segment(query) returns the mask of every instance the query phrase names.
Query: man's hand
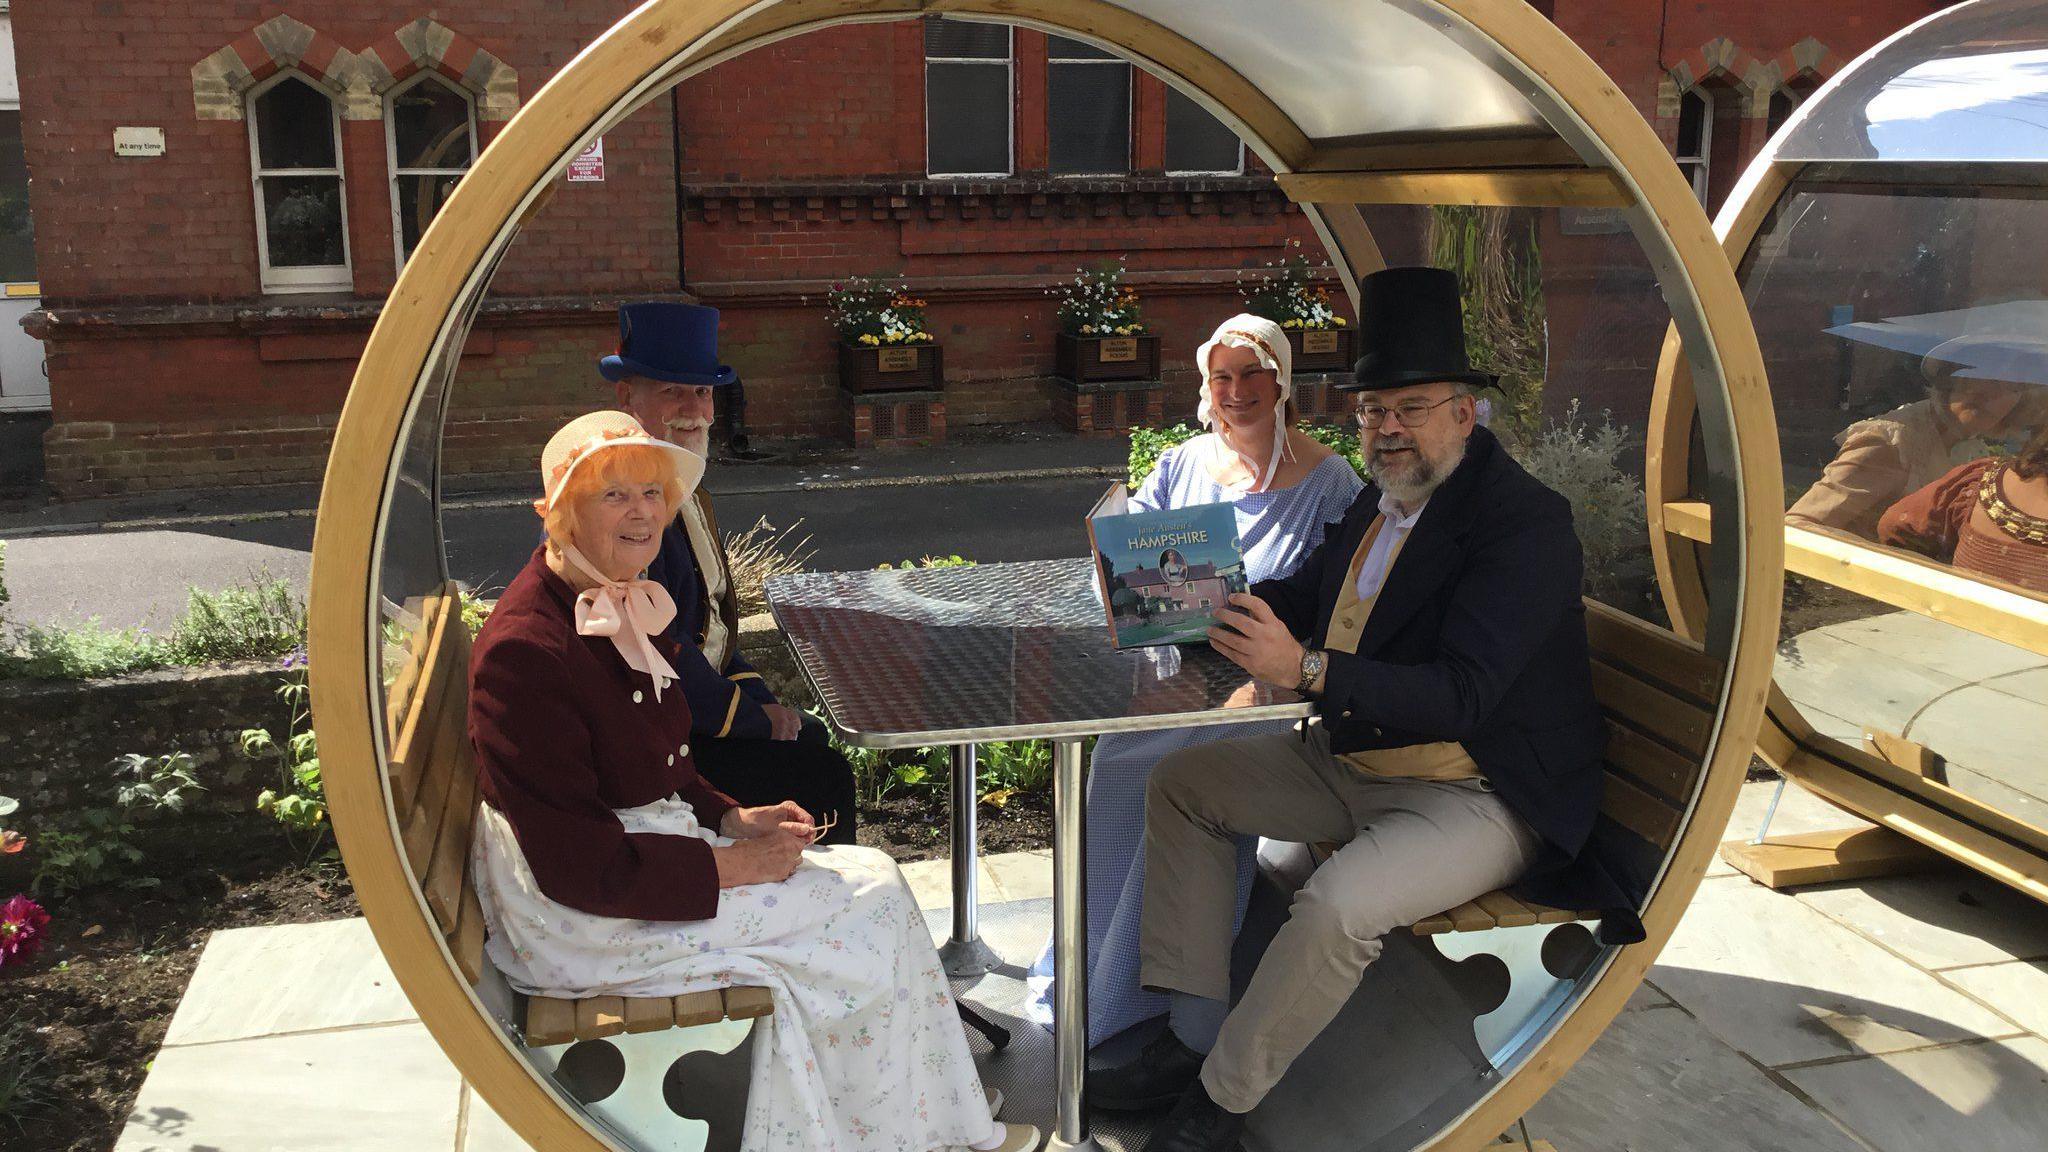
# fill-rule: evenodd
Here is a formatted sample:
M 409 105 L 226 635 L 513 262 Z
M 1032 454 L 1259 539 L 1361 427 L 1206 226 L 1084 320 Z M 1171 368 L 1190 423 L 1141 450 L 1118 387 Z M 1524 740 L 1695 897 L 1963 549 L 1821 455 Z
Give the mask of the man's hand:
M 1263 600 L 1246 592 L 1229 597 L 1229 606 L 1217 612 L 1218 625 L 1207 630 L 1211 646 L 1259 680 L 1277 686 L 1291 689 L 1300 681 L 1300 666 L 1305 650 Z
M 720 833 L 736 840 L 745 840 L 770 837 L 773 833 L 786 832 L 808 843 L 815 831 L 815 819 L 793 800 L 773 805 L 730 809 L 721 821 Z
M 802 725 L 802 715 L 795 710 L 778 703 L 763 705 L 763 709 L 771 724 L 771 739 L 783 741 L 796 740 Z

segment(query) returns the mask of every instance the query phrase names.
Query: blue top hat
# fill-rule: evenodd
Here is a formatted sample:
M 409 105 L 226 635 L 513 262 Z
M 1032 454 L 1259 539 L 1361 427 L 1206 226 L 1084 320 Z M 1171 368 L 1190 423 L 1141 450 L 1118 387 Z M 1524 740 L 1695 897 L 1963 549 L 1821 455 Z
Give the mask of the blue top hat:
M 642 302 L 620 306 L 620 339 L 617 353 L 599 360 L 599 370 L 607 380 L 615 382 L 636 377 L 683 384 L 717 386 L 728 384 L 737 377 L 734 369 L 718 362 L 717 339 L 719 311 L 711 307 L 671 302 Z

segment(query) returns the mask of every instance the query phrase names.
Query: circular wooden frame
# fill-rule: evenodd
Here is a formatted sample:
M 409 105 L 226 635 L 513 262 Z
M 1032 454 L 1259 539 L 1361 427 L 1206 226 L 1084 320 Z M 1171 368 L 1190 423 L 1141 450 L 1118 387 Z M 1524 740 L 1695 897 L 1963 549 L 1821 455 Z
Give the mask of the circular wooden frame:
M 1773 685 L 1759 734 L 1758 751 L 1765 759 L 1810 790 L 1849 811 L 1934 849 L 2048 903 L 2048 830 L 2034 828 L 1941 783 L 1819 733 L 1784 693 Z M 1699 635 L 1709 617 L 1710 601 L 1701 574 L 1711 552 L 1695 519 L 1689 515 L 1691 435 L 1698 412 L 1691 369 L 1681 354 L 1683 341 L 1674 333 L 1666 342 L 1658 370 L 1646 489 L 1653 555 L 1668 613 L 1679 633 Z M 1895 572 L 1878 571 L 1815 534 L 1788 528 L 1787 564 L 1847 589 L 2048 654 L 2048 600 L 1917 565 L 1899 565 Z M 1968 4 L 1932 14 L 1895 33 L 1841 69 L 1796 110 L 1745 171 L 1714 223 L 1730 267 L 1739 269 L 1780 201 L 1814 165 L 1781 158 L 1780 151 L 1810 117 L 1825 115 L 1836 92 L 1856 89 L 1858 74 L 1899 42 L 1972 14 Z M 2048 187 L 2048 155 L 2031 182 Z M 2013 181 L 2009 163 L 2000 182 Z
M 570 158 L 603 129 L 691 72 L 776 39 L 830 24 L 941 13 L 1021 23 L 1099 42 L 1155 72 L 1223 117 L 1271 165 L 1320 230 L 1347 284 L 1383 263 L 1356 207 L 1359 202 L 1597 204 L 1620 208 L 1649 256 L 1702 381 L 1709 437 L 1728 487 L 1714 509 L 1715 528 L 1738 546 L 1720 554 L 1724 588 L 1708 649 L 1727 661 L 1727 678 L 1700 791 L 1643 915 L 1647 940 L 1619 951 L 1583 985 L 1569 1016 L 1522 1056 L 1498 1086 L 1419 1148 L 1473 1150 L 1508 1127 L 1577 1060 L 1620 1010 L 1678 921 L 1707 865 L 1743 778 L 1766 697 L 1781 594 L 1778 452 L 1759 351 L 1734 278 L 1690 189 L 1639 112 L 1567 37 L 1519 0 L 1390 0 L 1482 58 L 1538 108 L 1558 137 L 1547 141 L 1453 138 L 1368 149 L 1311 140 L 1255 85 L 1181 32 L 1101 0 L 781 0 L 655 0 L 627 16 L 546 84 L 477 161 L 408 261 L 369 341 L 338 424 L 315 536 L 311 620 L 312 692 L 330 803 L 342 851 L 373 933 L 423 1022 L 478 1093 L 530 1144 L 566 1152 L 614 1147 L 533 1070 L 456 971 L 404 859 L 385 786 L 378 727 L 378 567 L 384 523 L 413 411 L 432 370 L 461 332 L 502 251 Z

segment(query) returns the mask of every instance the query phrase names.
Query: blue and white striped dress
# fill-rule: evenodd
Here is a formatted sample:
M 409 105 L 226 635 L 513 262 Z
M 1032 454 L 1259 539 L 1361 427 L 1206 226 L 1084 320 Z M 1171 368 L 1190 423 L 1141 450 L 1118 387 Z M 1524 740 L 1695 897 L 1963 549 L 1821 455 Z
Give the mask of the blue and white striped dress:
M 1102 736 L 1094 747 L 1086 791 L 1089 996 L 1088 1042 L 1091 1047 L 1139 1022 L 1165 1013 L 1168 997 L 1141 989 L 1139 944 L 1145 867 L 1143 845 L 1145 788 L 1152 766 L 1169 753 L 1206 742 L 1286 730 L 1287 721 L 1265 721 Z M 1325 527 L 1340 519 L 1364 486 L 1343 456 L 1327 457 L 1294 487 L 1259 493 L 1232 492 L 1215 483 L 1202 463 L 1212 450 L 1207 435 L 1167 451 L 1131 501 L 1134 509 L 1153 510 L 1222 502 L 1233 502 L 1249 579 L 1254 582 L 1291 574 L 1323 538 Z M 1051 1026 L 1053 951 L 1049 940 L 1030 971 L 1026 1011 L 1032 1020 Z M 1241 917 L 1249 895 L 1254 863 L 1255 839 L 1247 837 L 1239 844 L 1236 916 Z

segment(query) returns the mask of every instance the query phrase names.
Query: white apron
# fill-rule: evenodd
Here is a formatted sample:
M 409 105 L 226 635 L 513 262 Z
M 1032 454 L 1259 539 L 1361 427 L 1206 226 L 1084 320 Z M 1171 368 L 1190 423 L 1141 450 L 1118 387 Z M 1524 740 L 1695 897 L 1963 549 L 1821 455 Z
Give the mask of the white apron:
M 486 954 L 515 990 L 568 999 L 595 995 L 672 996 L 734 984 L 768 987 L 775 1013 L 757 1021 L 743 1147 L 750 1152 L 919 1152 L 987 1140 L 995 1131 L 954 1002 L 922 916 L 894 861 L 875 849 L 847 846 L 810 848 L 789 880 L 720 890 L 717 917 L 703 921 L 653 921 L 596 916 L 555 903 L 540 892 L 504 816 L 480 804 L 471 871 L 489 932 Z M 627 832 L 692 836 L 720 846 L 732 842 L 699 825 L 689 803 L 672 798 L 616 812 Z

